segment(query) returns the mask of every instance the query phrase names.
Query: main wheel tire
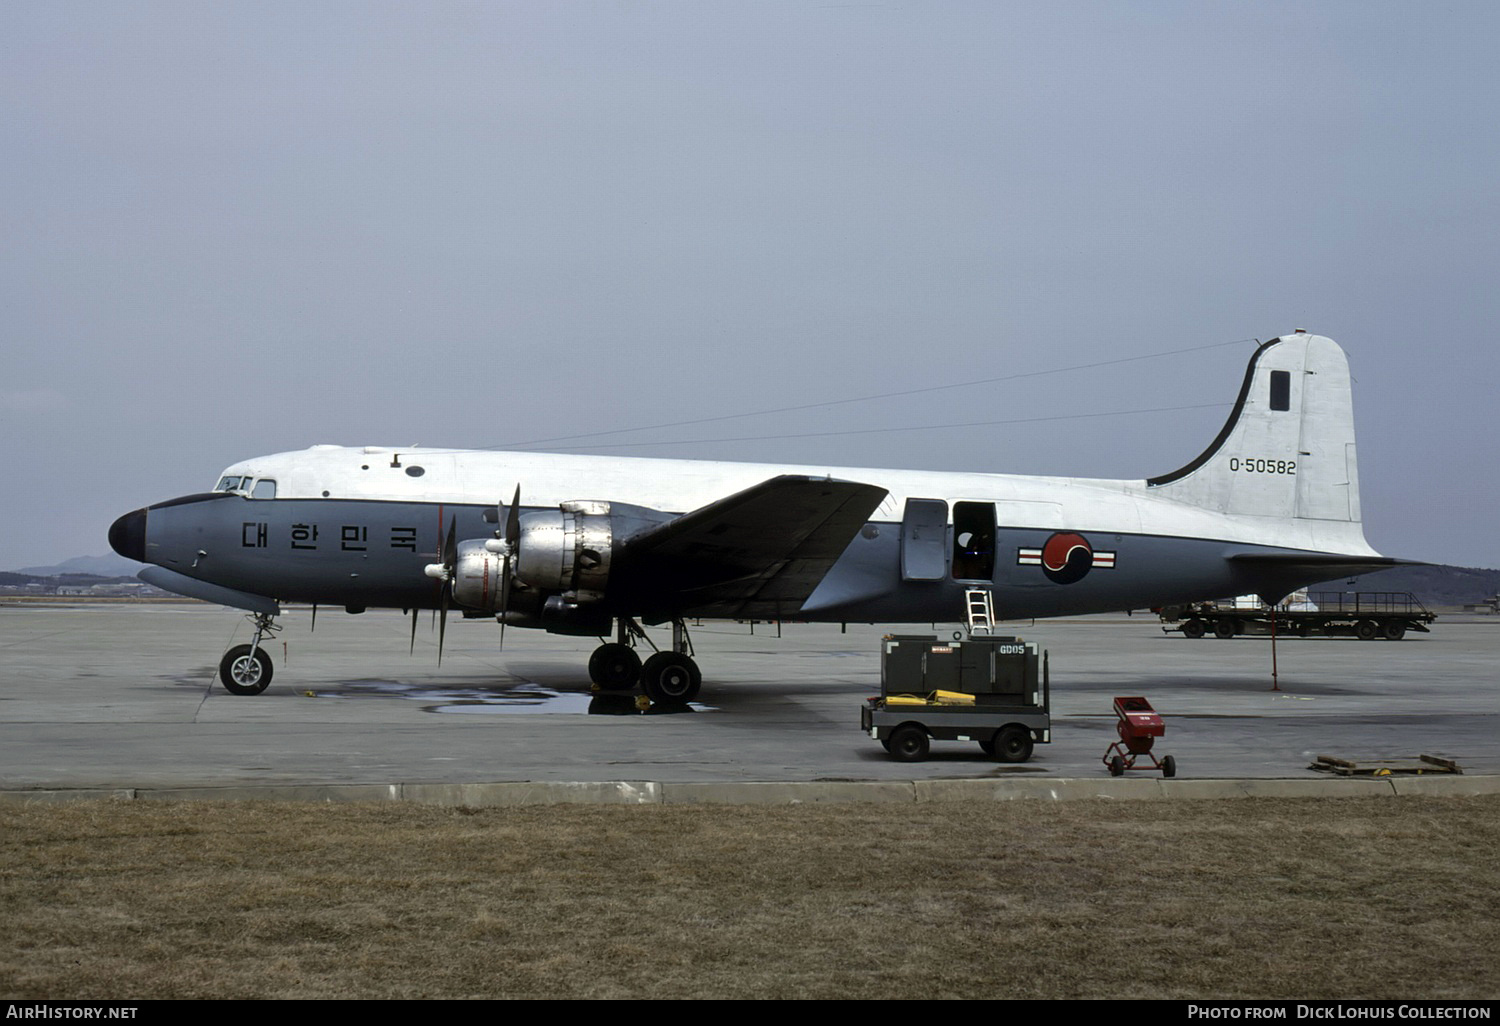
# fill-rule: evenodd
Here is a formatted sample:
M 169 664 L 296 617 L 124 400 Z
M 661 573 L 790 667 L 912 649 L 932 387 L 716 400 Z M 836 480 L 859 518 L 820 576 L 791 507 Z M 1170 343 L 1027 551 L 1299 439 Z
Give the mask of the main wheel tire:
M 1215 621 L 1214 626 L 1214 633 L 1217 639 L 1229 639 L 1234 637 L 1236 633 L 1236 624 L 1232 619 L 1226 618 L 1222 618 Z
M 1033 753 L 1034 743 L 1030 731 L 1022 727 L 1013 726 L 1004 728 L 997 733 L 994 740 L 994 755 L 998 760 L 1008 763 L 1021 763 L 1027 761 Z
M 1379 634 L 1379 627 L 1373 620 L 1362 620 L 1357 623 L 1355 630 L 1356 636 L 1361 640 L 1375 640 Z
M 924 728 L 914 724 L 902 724 L 890 734 L 888 749 L 895 759 L 905 762 L 915 762 L 925 760 L 929 753 L 929 738 Z
M 1182 628 L 1182 633 L 1187 637 L 1193 639 L 1202 638 L 1206 632 L 1206 628 L 1204 622 L 1200 619 L 1195 617 L 1190 619 L 1183 623 Z
M 641 682 L 646 694 L 655 703 L 686 703 L 696 697 L 701 688 L 701 673 L 693 660 L 686 655 L 670 652 L 658 652 L 646 660 L 641 672 Z
M 1384 625 L 1383 631 L 1383 635 L 1387 640 L 1398 641 L 1402 639 L 1406 632 L 1406 628 L 1405 624 L 1398 622 L 1391 622 Z
M 1164 778 L 1171 778 L 1175 777 L 1176 766 L 1174 757 L 1169 755 L 1162 758 L 1162 772 Z
M 224 656 L 219 665 L 220 680 L 226 690 L 235 695 L 254 695 L 263 692 L 271 682 L 273 671 L 270 656 L 261 648 L 255 648 L 252 655 L 252 645 L 245 644 L 233 647 Z
M 588 669 L 591 680 L 603 690 L 624 690 L 633 688 L 641 676 L 642 664 L 638 654 L 630 646 L 619 643 L 606 643 L 597 648 L 590 657 Z

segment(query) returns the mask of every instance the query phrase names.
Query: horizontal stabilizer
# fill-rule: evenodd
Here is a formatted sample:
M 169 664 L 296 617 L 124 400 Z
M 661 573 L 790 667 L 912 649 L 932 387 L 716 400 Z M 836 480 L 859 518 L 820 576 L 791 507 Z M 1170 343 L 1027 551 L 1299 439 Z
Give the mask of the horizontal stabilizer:
M 1363 556 L 1316 552 L 1253 552 L 1227 556 L 1230 563 L 1268 570 L 1294 570 L 1303 568 L 1329 571 L 1330 576 L 1365 573 L 1401 566 L 1428 565 L 1418 561 L 1373 555 Z

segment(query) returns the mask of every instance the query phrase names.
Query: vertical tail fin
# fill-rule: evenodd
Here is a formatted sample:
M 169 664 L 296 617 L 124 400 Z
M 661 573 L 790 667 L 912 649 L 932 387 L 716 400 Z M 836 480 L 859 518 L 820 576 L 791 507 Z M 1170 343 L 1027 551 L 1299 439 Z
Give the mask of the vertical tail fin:
M 1216 439 L 1199 457 L 1177 471 L 1147 480 L 1148 490 L 1160 496 L 1226 514 L 1359 523 L 1360 513 L 1350 377 L 1345 352 L 1329 338 L 1299 332 L 1267 341 L 1252 355 L 1236 405 Z

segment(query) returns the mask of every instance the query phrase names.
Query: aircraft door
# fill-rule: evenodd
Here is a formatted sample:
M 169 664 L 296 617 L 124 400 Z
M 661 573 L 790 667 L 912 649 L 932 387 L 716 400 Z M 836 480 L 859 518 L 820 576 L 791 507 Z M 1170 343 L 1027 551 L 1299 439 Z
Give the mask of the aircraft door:
M 947 566 L 946 555 L 947 503 L 942 500 L 910 498 L 906 500 L 902 524 L 901 547 L 902 580 L 942 580 L 946 575 Z
M 952 573 L 956 580 L 992 581 L 994 577 L 996 550 L 996 511 L 994 502 L 955 502 L 954 507 L 954 527 Z

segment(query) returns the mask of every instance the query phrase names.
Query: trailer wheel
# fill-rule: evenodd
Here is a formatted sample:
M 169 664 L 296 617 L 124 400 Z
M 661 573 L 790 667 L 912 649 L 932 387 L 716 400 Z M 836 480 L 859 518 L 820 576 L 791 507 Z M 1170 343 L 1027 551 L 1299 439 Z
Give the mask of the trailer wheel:
M 1214 626 L 1214 631 L 1216 638 L 1223 639 L 1233 638 L 1236 633 L 1236 625 L 1234 620 L 1227 618 L 1222 618 L 1215 621 Z
M 1400 622 L 1390 622 L 1384 625 L 1383 634 L 1387 640 L 1398 641 L 1402 639 L 1406 632 L 1406 625 Z
M 1366 619 L 1358 622 L 1355 629 L 1356 636 L 1361 640 L 1373 640 L 1378 636 L 1379 630 L 1378 626 L 1374 621 Z
M 993 753 L 1000 761 L 1010 763 L 1019 763 L 1027 761 L 1033 753 L 1034 745 L 1030 731 L 1022 727 L 1010 726 L 998 731 L 993 743 Z
M 925 760 L 929 753 L 929 740 L 925 729 L 915 724 L 904 724 L 891 732 L 890 738 L 889 751 L 898 761 L 913 762 Z
M 1108 766 L 1111 776 L 1117 777 L 1122 776 L 1125 770 L 1124 759 L 1119 755 L 1113 755 L 1109 761 Z
M 1175 777 L 1175 760 L 1173 756 L 1167 755 L 1162 760 L 1162 772 L 1164 778 L 1171 778 Z
M 1184 622 L 1181 629 L 1184 636 L 1193 639 L 1202 638 L 1206 632 L 1206 628 L 1204 622 L 1200 619 L 1195 617 Z

